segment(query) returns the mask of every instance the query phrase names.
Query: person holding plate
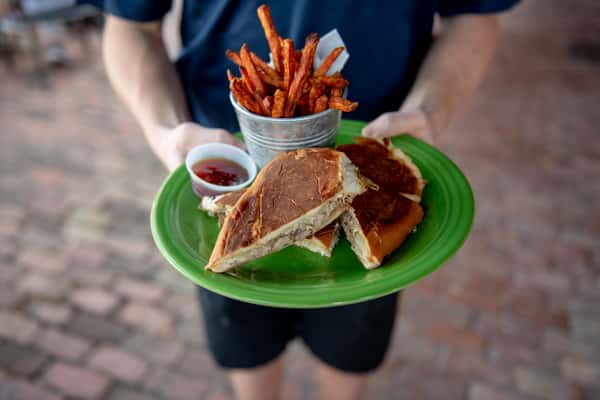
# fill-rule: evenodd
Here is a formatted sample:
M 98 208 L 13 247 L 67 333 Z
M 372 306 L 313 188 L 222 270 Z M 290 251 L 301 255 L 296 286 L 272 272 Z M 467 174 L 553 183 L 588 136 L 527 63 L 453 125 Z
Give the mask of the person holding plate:
M 336 27 L 352 55 L 344 68 L 344 77 L 352 83 L 351 97 L 361 104 L 348 118 L 371 121 L 363 130 L 363 136 L 380 138 L 409 133 L 431 144 L 443 133 L 456 109 L 477 86 L 492 57 L 498 27 L 497 14 L 514 6 L 519 0 L 413 0 L 376 2 L 353 0 L 322 2 L 299 0 L 272 2 L 269 6 L 280 35 L 301 44 L 310 32 L 323 34 Z M 112 85 L 138 121 L 152 149 L 170 171 L 182 164 L 189 149 L 202 143 L 219 142 L 245 147 L 231 132 L 238 131 L 237 120 L 228 98 L 228 83 L 225 71 L 232 66 L 224 52 L 245 43 L 265 59 L 269 53 L 262 29 L 255 16 L 259 1 L 184 1 L 180 28 L 182 49 L 174 63 L 169 59 L 162 38 L 162 21 L 172 5 L 170 0 L 104 0 L 101 4 L 108 14 L 103 40 L 105 66 Z M 217 363 L 228 371 L 236 395 L 242 400 L 279 398 L 282 376 L 282 353 L 293 338 L 300 337 L 319 361 L 320 399 L 358 399 L 364 391 L 368 374 L 381 365 L 389 345 L 400 296 L 395 294 L 353 305 L 305 310 L 266 307 L 236 301 L 198 287 L 209 347 Z M 441 17 L 439 34 L 433 35 L 434 18 Z

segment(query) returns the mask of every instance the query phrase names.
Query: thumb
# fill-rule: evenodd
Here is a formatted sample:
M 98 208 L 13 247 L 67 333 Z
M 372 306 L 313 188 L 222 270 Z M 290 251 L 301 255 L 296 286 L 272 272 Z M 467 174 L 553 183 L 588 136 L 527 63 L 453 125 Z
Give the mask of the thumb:
M 416 113 L 408 112 L 389 112 L 383 114 L 371 122 L 363 128 L 362 133 L 363 136 L 374 138 L 382 138 L 396 136 L 405 133 L 411 133 L 420 127 L 421 120 Z

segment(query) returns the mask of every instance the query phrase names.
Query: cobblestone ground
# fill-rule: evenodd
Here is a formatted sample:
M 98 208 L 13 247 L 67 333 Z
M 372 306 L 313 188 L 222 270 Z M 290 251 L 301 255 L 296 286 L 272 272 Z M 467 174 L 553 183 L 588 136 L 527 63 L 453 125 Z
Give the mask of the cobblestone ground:
M 406 292 L 390 355 L 371 383 L 368 399 L 600 399 L 600 207 L 598 127 L 600 123 L 600 8 L 597 1 L 531 0 L 503 18 L 499 52 L 491 74 L 439 145 L 463 168 L 475 188 L 478 207 L 473 233 L 461 252 L 444 268 Z M 166 173 L 148 150 L 139 130 L 109 89 L 101 64 L 96 36 L 91 57 L 75 56 L 75 68 L 52 72 L 49 91 L 32 87 L 24 73 L 2 73 L 0 80 L 1 160 L 0 192 L 0 399 L 231 399 L 231 391 L 222 372 L 216 369 L 208 354 L 191 285 L 167 266 L 154 248 L 149 235 L 148 212 L 153 196 Z M 287 354 L 286 400 L 314 397 L 314 361 L 297 342 Z

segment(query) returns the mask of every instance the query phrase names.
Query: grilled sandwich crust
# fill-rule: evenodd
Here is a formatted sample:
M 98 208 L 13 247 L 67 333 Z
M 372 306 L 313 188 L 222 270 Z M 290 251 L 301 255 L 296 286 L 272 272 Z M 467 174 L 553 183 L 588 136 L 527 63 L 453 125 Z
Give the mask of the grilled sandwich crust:
M 357 195 L 365 191 L 365 184 L 359 176 L 355 167 L 343 153 L 330 149 L 303 149 L 281 154 L 263 168 L 250 188 L 242 195 L 226 218 L 208 263 L 205 268 L 217 272 L 223 272 L 246 262 L 284 248 L 317 232 L 336 219 L 349 208 L 352 201 Z
M 343 214 L 341 218 L 343 228 L 353 250 L 365 268 L 372 269 L 381 265 L 383 258 L 398 248 L 421 221 L 423 217 L 423 211 L 419 203 L 425 183 L 419 169 L 405 153 L 391 145 L 392 142 L 361 138 L 355 144 L 339 146 L 339 150 L 347 154 L 358 167 L 361 173 L 376 184 L 378 188 L 371 188 L 354 199 L 351 210 Z

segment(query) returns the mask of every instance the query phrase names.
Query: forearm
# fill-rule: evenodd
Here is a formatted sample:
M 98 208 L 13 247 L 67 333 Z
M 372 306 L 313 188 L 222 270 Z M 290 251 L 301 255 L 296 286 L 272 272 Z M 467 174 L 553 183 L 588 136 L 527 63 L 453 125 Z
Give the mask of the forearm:
M 402 106 L 401 111 L 423 110 L 427 116 L 434 132 L 439 133 L 445 129 L 456 109 L 478 85 L 492 57 L 495 48 L 497 29 L 497 17 L 492 15 L 467 15 L 444 19 L 442 32 L 436 39 L 426 58 L 415 83 L 411 91 Z
M 162 40 L 160 23 L 136 23 L 109 16 L 103 36 L 103 47 L 104 61 L 108 76 L 115 90 L 140 124 L 154 151 L 158 154 L 162 139 L 161 133 L 171 130 L 181 123 L 189 120 L 189 114 L 184 94 L 173 64 L 168 57 Z

